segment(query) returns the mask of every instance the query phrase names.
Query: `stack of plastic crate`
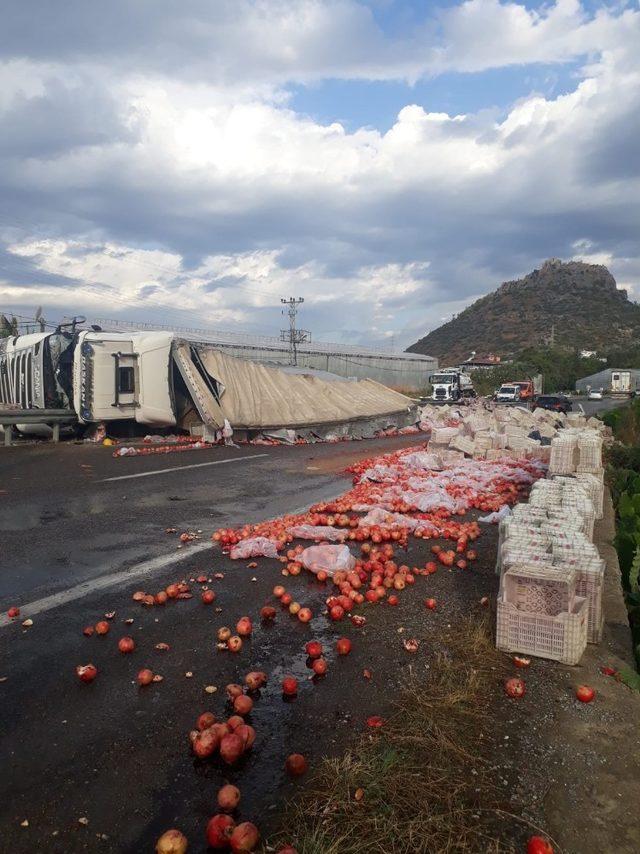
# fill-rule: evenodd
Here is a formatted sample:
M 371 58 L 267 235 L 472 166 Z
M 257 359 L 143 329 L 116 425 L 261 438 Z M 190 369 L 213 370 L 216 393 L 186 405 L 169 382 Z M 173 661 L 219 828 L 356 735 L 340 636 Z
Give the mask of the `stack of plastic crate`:
M 584 520 L 585 528 L 585 535 L 592 541 L 593 539 L 596 511 L 587 491 L 582 484 L 574 480 L 563 485 L 562 496 L 562 508 L 578 515 Z
M 601 640 L 603 623 L 602 595 L 605 565 L 593 543 L 588 539 L 581 527 L 584 521 L 577 512 L 564 510 L 556 511 L 523 504 L 515 507 L 513 516 L 502 521 L 500 527 L 499 549 L 496 570 L 502 574 L 500 588 L 502 593 L 505 572 L 514 566 L 527 565 L 531 569 L 552 570 L 562 574 L 570 570 L 576 572 L 576 594 L 587 600 L 588 616 L 587 639 L 589 643 L 597 643 Z
M 576 480 L 581 483 L 589 495 L 594 507 L 596 519 L 602 519 L 603 515 L 604 495 L 604 470 L 602 469 L 598 472 L 591 472 L 587 473 L 577 472 L 575 476 Z
M 581 527 L 585 534 L 592 540 L 596 513 L 593 503 L 583 485 L 573 478 L 562 477 L 549 480 L 539 480 L 532 489 L 529 500 L 530 505 L 546 509 L 549 517 L 566 518 L 568 513 L 582 520 Z
M 504 651 L 531 654 L 573 665 L 578 663 L 586 647 L 587 639 L 588 609 L 587 600 L 576 594 L 577 571 L 569 568 L 561 571 L 553 567 L 532 566 L 525 564 L 511 567 L 504 572 L 498 601 L 496 647 Z
M 565 431 L 551 440 L 551 453 L 549 465 L 549 474 L 566 474 L 573 473 L 576 469 L 578 452 L 577 447 L 577 437 L 575 433 L 569 431 Z

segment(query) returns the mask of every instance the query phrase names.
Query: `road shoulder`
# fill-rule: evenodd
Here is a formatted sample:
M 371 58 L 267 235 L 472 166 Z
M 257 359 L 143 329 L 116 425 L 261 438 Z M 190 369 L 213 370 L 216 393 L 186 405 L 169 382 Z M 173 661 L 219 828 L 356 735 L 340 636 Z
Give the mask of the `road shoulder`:
M 604 597 L 605 623 L 601 645 L 589 645 L 578 668 L 558 668 L 554 678 L 561 700 L 554 725 L 546 733 L 551 740 L 551 752 L 560 758 L 544 800 L 545 824 L 550 834 L 568 854 L 596 851 L 630 854 L 640 851 L 640 827 L 637 816 L 637 806 L 640 802 L 640 694 L 600 672 L 600 666 L 607 665 L 613 667 L 634 666 L 631 639 L 623 597 L 617 556 L 612 541 L 615 533 L 613 508 L 610 495 L 607 491 L 604 517 L 596 526 L 594 540 L 606 562 Z M 596 688 L 597 695 L 594 703 L 584 706 L 572 698 L 573 687 L 581 682 Z

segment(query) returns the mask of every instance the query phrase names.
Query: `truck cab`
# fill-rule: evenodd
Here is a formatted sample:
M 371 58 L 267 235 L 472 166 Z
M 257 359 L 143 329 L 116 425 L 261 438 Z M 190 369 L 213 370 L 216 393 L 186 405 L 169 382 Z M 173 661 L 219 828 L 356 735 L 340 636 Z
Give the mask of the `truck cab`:
M 172 377 L 172 348 L 174 337 L 170 332 L 150 332 L 125 334 L 104 332 L 84 331 L 77 335 L 73 372 L 73 398 L 75 410 L 81 423 L 121 420 L 132 420 L 152 426 L 172 426 L 176 424 Z
M 476 394 L 470 377 L 457 369 L 444 369 L 428 378 L 433 387 L 431 398 L 435 401 L 456 401 L 464 397 L 475 397 Z
M 535 392 L 533 381 L 529 380 L 523 381 L 515 381 L 511 384 L 516 386 L 520 389 L 519 399 L 523 401 L 530 401 L 533 399 Z

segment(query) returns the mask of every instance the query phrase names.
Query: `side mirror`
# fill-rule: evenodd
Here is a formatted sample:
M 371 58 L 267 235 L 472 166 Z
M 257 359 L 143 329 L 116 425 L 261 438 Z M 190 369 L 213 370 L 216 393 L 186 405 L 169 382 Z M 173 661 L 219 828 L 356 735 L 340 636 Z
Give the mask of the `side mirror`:
M 428 382 L 431 383 L 433 382 L 433 375 L 430 375 L 428 378 Z

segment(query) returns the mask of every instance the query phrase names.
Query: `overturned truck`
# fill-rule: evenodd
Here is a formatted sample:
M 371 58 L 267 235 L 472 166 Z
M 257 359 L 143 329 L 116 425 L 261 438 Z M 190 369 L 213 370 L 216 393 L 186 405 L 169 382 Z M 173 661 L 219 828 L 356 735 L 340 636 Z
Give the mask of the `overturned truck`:
M 413 400 L 372 380 L 322 379 L 312 373 L 272 367 L 227 355 L 213 345 L 181 339 L 170 332 L 116 333 L 90 330 L 74 331 L 59 329 L 54 332 L 0 339 L 0 406 L 43 410 L 43 425 L 18 425 L 23 432 L 46 435 L 46 411 L 65 409 L 75 414 L 79 426 L 110 422 L 134 422 L 149 429 L 177 428 L 211 441 L 218 437 L 225 426 L 244 439 L 261 434 L 292 440 L 294 436 L 325 438 L 329 435 L 365 437 L 393 426 L 401 429 L 419 420 Z

